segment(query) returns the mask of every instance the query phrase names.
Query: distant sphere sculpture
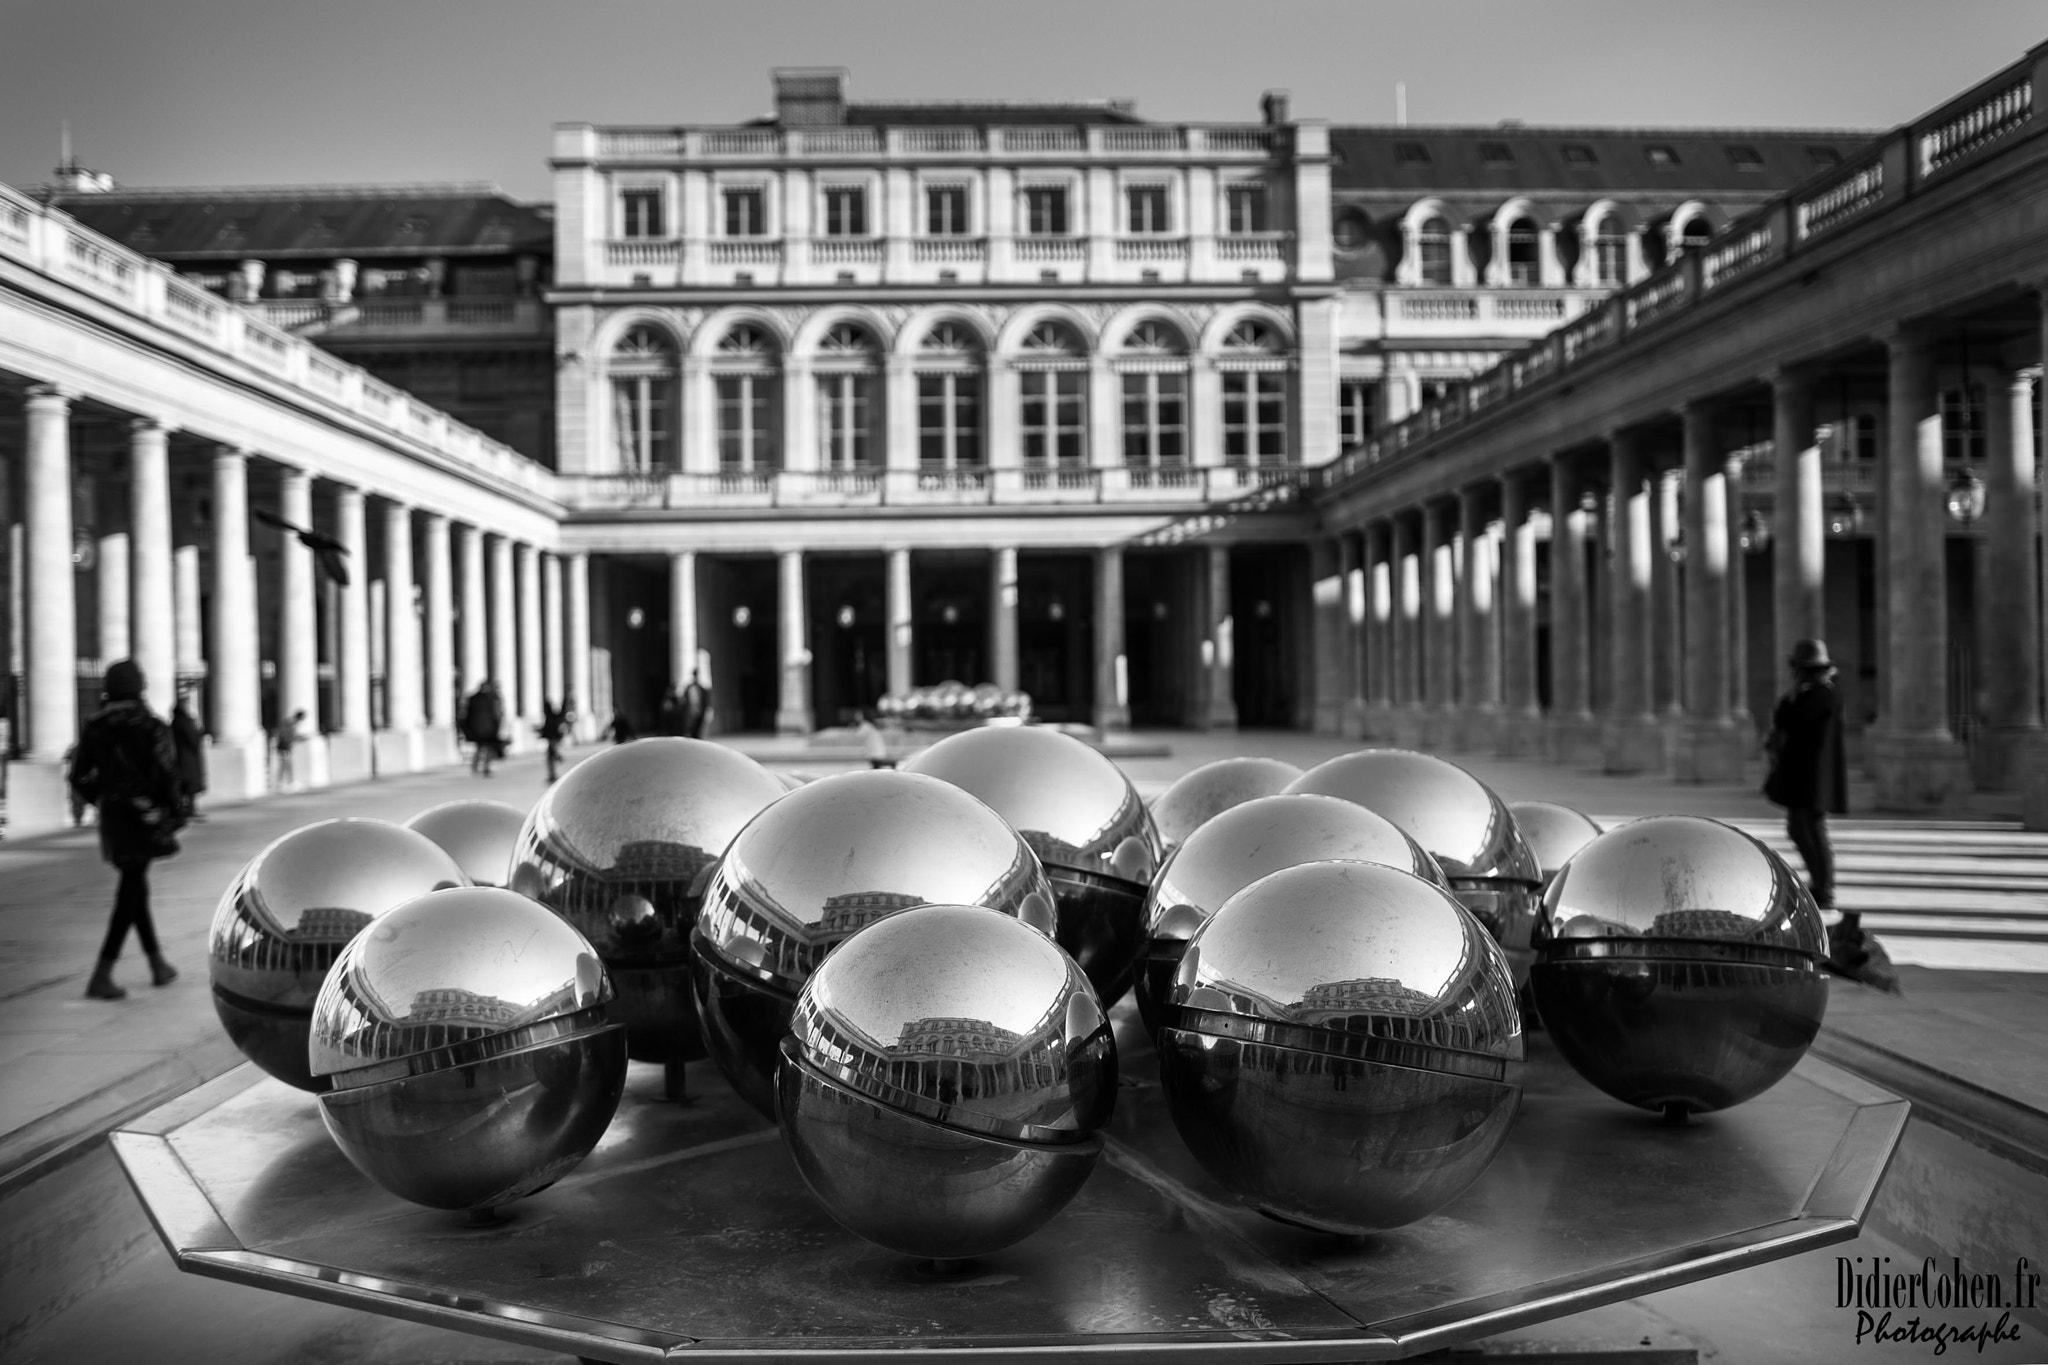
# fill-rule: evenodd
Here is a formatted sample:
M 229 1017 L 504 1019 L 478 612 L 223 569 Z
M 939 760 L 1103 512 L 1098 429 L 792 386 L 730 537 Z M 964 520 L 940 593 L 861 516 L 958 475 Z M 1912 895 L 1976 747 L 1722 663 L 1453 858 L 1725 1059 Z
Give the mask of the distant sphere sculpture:
M 1583 1077 L 1619 1100 L 1675 1118 L 1724 1108 L 1760 1094 L 1797 1065 L 1816 1035 L 1827 1005 L 1826 934 L 1821 916 L 1803 883 L 1771 848 L 1734 827 L 1699 816 L 1665 816 L 1633 820 L 1587 843 L 1546 892 L 1540 956 L 1530 978 L 1536 1005 L 1561 1054 Z
M 1544 801 L 1510 802 L 1508 808 L 1538 864 L 1546 888 L 1573 856 L 1601 833 L 1600 826 L 1589 817 L 1571 807 Z
M 1302 769 L 1276 759 L 1254 756 L 1240 756 L 1211 761 L 1181 776 L 1151 803 L 1150 810 L 1163 850 L 1169 853 L 1202 824 L 1222 811 L 1256 798 L 1277 794 L 1302 775 Z
M 431 807 L 406 822 L 406 827 L 426 835 L 453 857 L 472 885 L 504 887 L 508 880 L 512 860 L 527 813 L 504 802 L 485 799 L 462 799 Z
M 944 779 L 984 801 L 1020 833 L 1042 862 L 1057 900 L 1057 941 L 1077 960 L 1107 1009 L 1128 989 L 1143 943 L 1143 901 L 1160 856 L 1154 824 L 1130 781 L 1113 762 L 1082 741 L 1043 726 L 981 727 L 949 736 L 904 760 L 901 769 Z
M 1024 920 L 1050 937 L 1054 921 L 1054 897 L 1036 856 L 1003 819 L 972 795 L 937 778 L 890 770 L 850 772 L 818 779 L 764 809 L 731 841 L 711 881 L 692 938 L 694 991 L 706 1046 L 728 1080 L 763 1116 L 774 1117 L 774 1074 L 798 994 L 819 963 L 850 935 L 884 917 L 923 904 L 966 904 L 986 907 Z
M 1258 797 L 1224 810 L 1194 830 L 1167 858 L 1155 877 L 1146 900 L 1147 941 L 1135 988 L 1145 1024 L 1156 1033 L 1160 1007 L 1168 996 L 1188 940 L 1234 894 L 1270 873 L 1304 863 L 1337 859 L 1383 863 L 1444 887 L 1445 877 L 1433 858 L 1409 835 L 1386 818 L 1351 801 L 1321 795 L 1293 794 Z
M 209 936 L 209 976 L 216 1013 L 237 1047 L 268 1074 L 305 1091 L 325 1088 L 307 1066 L 308 1033 L 314 1003 L 328 970 L 349 941 L 378 915 L 427 892 L 466 884 L 458 862 L 426 835 L 383 820 L 348 818 L 319 821 L 282 836 L 257 853 L 231 881 L 216 908 Z
M 1048 938 L 1014 918 L 981 907 L 929 906 L 894 914 L 845 941 L 810 977 L 800 997 L 776 1081 L 779 1128 L 806 1183 L 837 1222 L 871 1242 L 910 1256 L 955 1259 L 989 1253 L 1027 1237 L 1061 1210 L 1095 1167 L 1116 1093 L 1116 1049 L 1108 1020 L 1077 964 Z
M 1356 1234 L 1406 1225 L 1447 1204 L 1480 1177 L 1504 1143 L 1519 1101 L 1522 1037 L 1507 960 L 1488 935 L 1444 890 L 1406 872 L 1364 862 L 1326 861 L 1275 871 L 1232 897 L 1191 939 L 1166 1006 L 1159 1041 L 1162 1085 L 1174 1123 L 1201 1164 L 1243 1202 L 1277 1220 L 1329 1232 Z
M 1479 919 L 1505 951 L 1518 986 L 1525 981 L 1534 956 L 1532 937 L 1539 907 L 1541 870 L 1501 798 L 1460 766 L 1432 755 L 1401 749 L 1368 749 L 1334 758 L 1311 769 L 1286 790 L 1340 796 L 1376 811 L 1399 825 L 1438 860 L 1453 896 Z
M 384 914 L 344 950 L 315 1002 L 309 1054 L 312 1071 L 331 1083 L 320 1096 L 323 1122 L 348 1159 L 379 1186 L 412 1202 L 443 1209 L 488 1209 L 534 1193 L 556 1181 L 586 1156 L 608 1126 L 621 1097 L 627 1062 L 623 1030 L 605 1017 L 612 991 L 590 943 L 553 913 L 524 896 L 495 887 L 432 892 Z
M 637 1059 L 676 1063 L 704 1056 L 689 984 L 689 940 L 705 887 L 725 847 L 746 823 L 784 793 L 783 783 L 753 759 L 713 742 L 676 737 L 639 739 L 598 752 L 568 771 L 539 799 L 523 827 L 509 887 L 547 905 L 592 943 L 609 972 L 616 995 L 611 1016 L 626 1027 L 630 1054 Z

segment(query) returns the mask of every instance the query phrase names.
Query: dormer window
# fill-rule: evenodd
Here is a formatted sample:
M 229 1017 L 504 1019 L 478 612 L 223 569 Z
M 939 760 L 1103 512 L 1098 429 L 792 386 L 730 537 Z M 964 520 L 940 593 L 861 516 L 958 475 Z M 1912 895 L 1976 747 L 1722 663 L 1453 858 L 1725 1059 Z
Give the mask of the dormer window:
M 1731 144 L 1726 149 L 1731 165 L 1737 170 L 1751 172 L 1761 172 L 1764 168 L 1763 158 L 1755 146 L 1744 144 Z
M 1644 147 L 1644 155 L 1649 164 L 1662 168 L 1673 168 L 1681 164 L 1675 148 L 1666 144 L 1652 144 Z
M 1592 145 L 1584 143 L 1566 143 L 1561 146 L 1562 160 L 1569 165 L 1597 165 L 1598 158 Z
M 1809 145 L 1807 151 L 1810 161 L 1817 166 L 1828 167 L 1839 165 L 1842 160 L 1841 154 L 1834 148 L 1823 145 Z
M 1412 141 L 1399 141 L 1394 144 L 1394 160 L 1397 165 L 1427 165 L 1431 163 L 1431 157 L 1427 148 L 1423 143 Z
M 1490 141 L 1479 144 L 1479 152 L 1482 163 L 1490 167 L 1504 167 L 1511 166 L 1516 162 L 1512 149 L 1504 142 Z
M 1417 255 L 1417 282 L 1427 285 L 1448 285 L 1452 283 L 1451 233 L 1448 222 L 1440 216 L 1432 214 L 1421 222 L 1415 230 L 1415 243 Z

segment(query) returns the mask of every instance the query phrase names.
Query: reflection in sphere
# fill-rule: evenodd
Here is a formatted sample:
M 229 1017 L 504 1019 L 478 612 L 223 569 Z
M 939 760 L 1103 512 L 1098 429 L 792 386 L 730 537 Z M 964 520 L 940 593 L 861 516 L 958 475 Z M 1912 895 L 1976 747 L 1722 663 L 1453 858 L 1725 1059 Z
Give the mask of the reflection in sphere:
M 975 904 L 1023 919 L 1049 934 L 1053 925 L 1053 895 L 1035 854 L 997 814 L 967 792 L 935 778 L 898 771 L 856 771 L 816 780 L 765 809 L 732 841 L 711 880 L 693 937 L 695 993 L 704 1037 L 714 1059 L 739 1093 L 766 1116 L 773 1116 L 774 1075 L 797 995 L 819 963 L 845 939 L 884 917 L 923 904 Z
M 1278 760 L 1251 755 L 1214 760 L 1179 777 L 1149 807 L 1164 850 L 1171 851 L 1211 817 L 1243 802 L 1278 793 L 1303 774 L 1301 769 Z
M 1110 1024 L 1077 964 L 1044 935 L 999 912 L 970 906 L 925 906 L 890 915 L 846 941 L 812 973 L 801 994 L 777 1075 L 776 1106 L 781 1132 L 807 1184 L 835 1219 L 855 1234 L 902 1254 L 950 1259 L 988 1253 L 1023 1239 L 1059 1212 L 1091 1172 L 1103 1149 L 1096 1131 L 1109 1117 L 1116 1090 L 1116 1056 Z
M 546 791 L 527 818 L 512 868 L 511 888 L 546 904 L 593 944 L 611 976 L 617 996 L 611 1016 L 626 1027 L 633 1057 L 674 1063 L 704 1055 L 688 981 L 689 942 L 704 888 L 720 855 L 745 823 L 785 792 L 782 782 L 755 761 L 717 743 L 660 736 L 615 746 L 585 759 Z
M 901 769 L 947 780 L 983 801 L 1020 833 L 1042 862 L 1057 900 L 1057 941 L 1076 959 L 1106 1006 L 1113 1004 L 1129 986 L 1143 942 L 1143 898 L 1159 861 L 1158 835 L 1132 783 L 1113 762 L 1077 738 L 1038 726 L 991 726 L 953 734 L 904 760 Z
M 506 803 L 485 799 L 464 799 L 436 805 L 406 821 L 406 827 L 426 835 L 450 854 L 473 885 L 504 886 L 508 879 L 510 866 L 526 816 L 525 812 Z
M 1436 858 L 1448 880 L 1451 892 L 1488 930 L 1506 953 L 1519 987 L 1534 956 L 1532 937 L 1538 909 L 1541 870 L 1504 803 L 1490 788 L 1459 766 L 1431 755 L 1400 749 L 1366 749 L 1325 761 L 1288 787 L 1288 791 L 1320 793 L 1355 801 L 1395 822 Z
M 1631 820 L 1591 840 L 1571 861 L 1544 895 L 1545 939 L 1530 982 L 1544 1022 L 1564 1056 L 1582 1076 L 1617 1099 L 1673 1117 L 1724 1108 L 1761 1094 L 1795 1066 L 1817 1034 L 1827 1002 L 1825 927 L 1810 894 L 1783 859 L 1761 842 L 1724 823 L 1692 815 Z
M 1441 888 L 1390 866 L 1328 860 L 1285 868 L 1256 881 L 1225 903 L 1190 940 L 1163 1012 L 1159 1041 L 1162 1084 L 1175 1125 L 1202 1165 L 1247 1204 L 1276 1219 L 1324 1231 L 1358 1233 L 1407 1225 L 1447 1204 L 1479 1178 L 1504 1142 L 1519 1100 L 1522 1040 L 1508 963 L 1488 934 Z
M 321 1096 L 322 1120 L 347 1158 L 378 1185 L 412 1202 L 445 1209 L 486 1209 L 538 1192 L 586 1157 L 608 1126 L 623 1091 L 626 1061 L 624 1031 L 605 1017 L 610 985 L 591 945 L 559 917 L 524 896 L 491 887 L 434 892 L 389 911 L 346 948 L 323 986 L 312 1014 L 311 1070 L 332 1084 Z
M 217 907 L 209 936 L 209 973 L 216 1012 L 236 1046 L 268 1074 L 304 1090 L 324 1088 L 306 1067 L 309 1014 L 328 970 L 347 943 L 377 915 L 428 892 L 466 883 L 457 861 L 426 835 L 382 820 L 349 818 L 320 821 L 281 836 L 253 857 L 230 882 Z
M 1352 802 L 1321 795 L 1292 794 L 1258 797 L 1225 810 L 1199 827 L 1169 856 L 1154 879 L 1146 901 L 1147 942 L 1137 981 L 1137 996 L 1146 1025 L 1156 1032 L 1159 1004 L 1166 999 L 1187 941 L 1231 896 L 1271 872 L 1303 863 L 1339 859 L 1382 863 L 1444 886 L 1443 872 L 1411 836 L 1384 817 Z
M 1527 801 L 1509 803 L 1509 810 L 1538 864 L 1546 887 L 1577 852 L 1601 833 L 1600 826 L 1587 816 L 1573 808 L 1550 802 Z

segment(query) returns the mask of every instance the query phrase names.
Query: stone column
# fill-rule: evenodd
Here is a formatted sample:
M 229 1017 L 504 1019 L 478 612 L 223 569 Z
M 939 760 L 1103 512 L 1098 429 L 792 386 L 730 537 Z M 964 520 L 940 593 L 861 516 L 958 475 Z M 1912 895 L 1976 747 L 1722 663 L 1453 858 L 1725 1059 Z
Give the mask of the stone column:
M 459 653 L 460 689 L 465 698 L 490 676 L 488 648 L 488 620 L 483 533 L 473 526 L 461 525 L 456 528 L 460 568 L 460 591 L 461 595 Z
M 669 669 L 671 683 L 680 690 L 699 667 L 700 627 L 696 551 L 679 551 L 670 555 L 670 573 L 671 654 Z
M 1538 703 L 1535 638 L 1537 581 L 1536 543 L 1529 516 L 1532 471 L 1518 468 L 1499 475 L 1504 539 L 1501 573 L 1502 621 L 1502 657 L 1501 678 L 1503 721 L 1498 751 L 1506 757 L 1540 757 L 1546 750 L 1544 720 Z
M 1095 558 L 1094 640 L 1096 673 L 1094 718 L 1097 729 L 1104 733 L 1129 730 L 1128 685 L 1128 664 L 1125 648 L 1123 553 L 1120 546 L 1098 548 Z
M 1730 536 L 1724 454 L 1719 448 L 1716 410 L 1708 404 L 1694 403 L 1683 408 L 1685 623 L 1685 718 L 1674 753 L 1674 777 L 1680 782 L 1729 783 L 1742 781 L 1749 738 L 1739 732 L 1731 720 L 1728 660 L 1731 645 L 1728 601 Z
M 1412 510 L 1395 513 L 1392 530 L 1392 559 L 1394 598 L 1392 618 L 1391 689 L 1393 739 L 1402 747 L 1419 747 L 1423 740 L 1421 671 L 1424 665 L 1422 632 L 1423 616 L 1421 569 L 1418 559 L 1418 517 Z
M 1825 519 L 1820 448 L 1815 438 L 1813 377 L 1808 371 L 1783 368 L 1770 374 L 1773 394 L 1773 663 L 1782 665 L 1799 639 L 1825 638 L 1827 631 L 1824 608 Z
M 202 674 L 205 669 L 203 621 L 203 582 L 201 552 L 196 544 L 178 545 L 173 553 L 175 632 L 174 656 L 176 673 L 187 676 Z M 203 726 L 209 710 L 196 698 L 192 712 Z
M 1663 741 L 1651 703 L 1653 662 L 1649 628 L 1653 567 L 1652 496 L 1640 434 L 1618 428 L 1609 434 L 1609 484 L 1614 506 L 1612 555 L 1608 567 L 1611 633 L 1608 659 L 1610 707 L 1602 730 L 1603 769 L 1610 773 L 1630 773 L 1659 770 L 1663 761 Z
M 1946 480 L 1929 333 L 1903 326 L 1888 334 L 1888 433 L 1884 452 L 1881 554 L 1889 574 L 1881 605 L 1887 629 L 1881 661 L 1879 718 L 1868 740 L 1879 808 L 1913 811 L 1941 809 L 1970 791 L 1967 755 L 1948 725 L 1948 633 L 1945 562 Z
M 1019 572 L 1017 550 L 1012 547 L 998 547 L 993 551 L 991 622 L 991 656 L 993 660 L 993 682 L 1006 693 L 1018 689 L 1020 673 L 1017 613 L 1019 592 Z
M 143 670 L 154 709 L 167 716 L 175 704 L 177 661 L 175 586 L 171 503 L 168 468 L 168 428 L 158 421 L 143 419 L 131 423 L 129 474 L 132 573 L 130 651 Z
M 906 694 L 913 685 L 913 652 L 914 632 L 911 582 L 911 551 L 906 548 L 891 548 L 885 554 L 885 626 L 886 686 L 889 693 L 899 696 Z
M 1589 614 L 1585 567 L 1586 517 L 1581 507 L 1582 478 L 1577 458 L 1558 453 L 1551 456 L 1550 620 L 1551 710 L 1549 721 L 1550 756 L 1554 762 L 1577 764 L 1596 762 L 1597 729 L 1591 712 L 1589 678 Z
M 518 657 L 517 646 L 517 613 L 512 540 L 500 536 L 492 538 L 488 548 L 488 591 L 490 602 L 490 662 L 488 672 L 499 688 L 510 746 L 515 751 L 523 748 L 524 737 L 511 721 L 516 714 Z
M 1434 751 L 1448 747 L 1454 728 L 1456 654 L 1453 639 L 1456 585 L 1451 568 L 1452 555 L 1450 505 L 1440 498 L 1424 503 L 1421 513 L 1422 543 L 1418 561 L 1422 608 L 1420 633 L 1422 676 L 1423 728 L 1421 740 L 1423 748 Z
M 2030 764 L 2043 756 L 2035 750 L 2042 731 L 2040 652 L 2041 641 L 2039 583 L 2035 560 L 2036 506 L 2034 431 L 2034 369 L 2005 375 L 2000 384 L 1988 385 L 1986 491 L 1981 569 L 1973 588 L 1978 620 L 1979 675 L 1985 698 L 1983 741 L 1972 756 L 1976 784 L 1989 790 L 2024 787 Z
M 537 732 L 544 718 L 542 712 L 542 647 L 538 548 L 530 543 L 520 543 L 516 551 L 517 593 L 519 648 L 518 652 L 519 684 L 518 714 L 523 722 L 524 738 L 537 742 Z
M 1365 732 L 1365 715 L 1368 697 L 1366 641 L 1366 625 L 1368 615 L 1364 533 L 1356 530 L 1343 532 L 1338 540 L 1341 589 L 1343 702 L 1339 722 L 1339 733 L 1351 737 L 1362 737 Z
M 97 651 L 102 667 L 119 659 L 131 657 L 130 600 L 131 578 L 129 533 L 124 530 L 99 536 L 96 549 L 95 580 L 97 603 Z M 147 678 L 146 683 L 152 694 L 157 684 L 155 678 Z
M 1459 530 L 1465 561 L 1457 602 L 1459 693 L 1462 714 L 1458 742 L 1461 750 L 1490 753 L 1497 743 L 1500 717 L 1491 538 L 1487 531 L 1488 490 L 1481 485 L 1469 485 L 1459 491 Z
M 550 553 L 542 557 L 541 568 L 543 677 L 542 681 L 544 696 L 559 707 L 566 704 L 562 566 L 560 555 Z
M 292 531 L 280 531 L 279 579 L 277 587 L 276 694 L 278 724 L 304 711 L 304 719 L 298 723 L 299 739 L 293 755 L 294 780 L 302 787 L 325 786 L 330 779 L 319 707 L 318 678 L 317 592 L 312 551 Z M 312 475 L 301 469 L 284 467 L 279 470 L 278 512 L 283 520 L 298 528 L 312 528 Z
M 31 389 L 27 402 L 23 509 L 25 582 L 23 595 L 27 727 L 26 757 L 58 765 L 77 736 L 77 628 L 73 554 L 72 477 L 69 444 L 69 394 L 48 386 Z M 52 800 L 62 802 L 62 771 L 56 771 Z
M 1392 559 L 1392 525 L 1384 519 L 1367 526 L 1365 556 L 1368 581 L 1368 616 L 1366 634 L 1367 713 L 1365 739 L 1389 739 L 1393 734 L 1394 682 L 1393 645 L 1396 571 Z
M 257 796 L 267 789 L 268 748 L 261 724 L 255 585 L 249 563 L 247 480 L 248 453 L 221 447 L 214 457 L 213 502 L 214 543 L 213 652 L 207 672 L 213 695 L 213 746 L 209 770 L 209 792 L 218 799 L 239 799 Z
M 428 761 L 437 764 L 455 763 L 458 757 L 455 732 L 459 681 L 455 663 L 455 653 L 452 567 L 449 517 L 438 513 L 425 513 L 423 521 L 421 572 L 425 612 L 424 653 L 426 744 Z
M 809 684 L 811 653 L 808 647 L 804 552 L 789 549 L 779 554 L 779 600 L 781 685 L 776 722 L 778 734 L 809 734 L 814 727 Z
M 1237 712 L 1234 697 L 1234 626 L 1231 601 L 1230 553 L 1227 546 L 1211 544 L 1207 549 L 1208 654 L 1210 663 L 1209 703 L 1205 726 L 1208 730 L 1236 730 Z
M 349 582 L 337 589 L 337 655 L 335 663 L 339 723 L 336 731 L 327 737 L 329 776 L 335 783 L 368 779 L 373 771 L 371 694 L 372 654 L 368 596 L 371 574 L 368 560 L 364 494 L 360 489 L 344 486 L 336 490 L 336 538 L 343 547 Z
M 1310 543 L 1312 608 L 1311 619 L 1315 703 L 1313 721 L 1315 733 L 1331 735 L 1343 734 L 1343 719 L 1349 695 L 1346 660 L 1349 649 L 1345 575 L 1338 537 L 1315 537 Z
M 377 759 L 379 772 L 415 772 L 423 766 L 420 642 L 419 618 L 415 608 L 413 586 L 412 508 L 404 503 L 388 502 L 385 508 L 384 547 L 385 617 L 385 712 L 387 728 L 377 734 Z
M 1651 479 L 1651 601 L 1649 633 L 1653 666 L 1650 677 L 1652 709 L 1664 734 L 1666 762 L 1674 751 L 1676 728 L 1684 713 L 1682 672 L 1683 606 L 1680 563 L 1673 557 L 1674 542 L 1680 546 L 1682 470 L 1657 469 Z
M 1728 698 L 1730 722 L 1745 739 L 1748 753 L 1760 753 L 1764 731 L 1755 718 L 1748 680 L 1748 575 L 1747 554 L 1742 544 L 1742 488 L 1745 457 L 1730 454 L 1723 462 L 1723 480 L 1727 498 L 1727 543 L 1728 574 L 1726 598 L 1728 617 Z
M 569 696 L 573 704 L 576 732 L 580 739 L 588 740 L 601 733 L 612 717 L 594 714 L 594 690 L 589 593 L 589 556 L 583 553 L 568 555 L 566 567 L 566 618 L 565 643 Z

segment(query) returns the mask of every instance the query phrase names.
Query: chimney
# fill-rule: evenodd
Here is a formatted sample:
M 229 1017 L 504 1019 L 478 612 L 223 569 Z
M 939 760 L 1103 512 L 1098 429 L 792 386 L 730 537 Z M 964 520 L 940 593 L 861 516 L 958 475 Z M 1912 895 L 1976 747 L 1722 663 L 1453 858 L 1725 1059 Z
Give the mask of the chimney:
M 1276 89 L 1266 91 L 1260 100 L 1265 124 L 1276 128 L 1289 122 L 1290 95 L 1288 91 Z
M 774 87 L 778 120 L 785 127 L 839 126 L 845 123 L 845 88 L 848 74 L 846 68 L 776 68 L 771 74 Z

